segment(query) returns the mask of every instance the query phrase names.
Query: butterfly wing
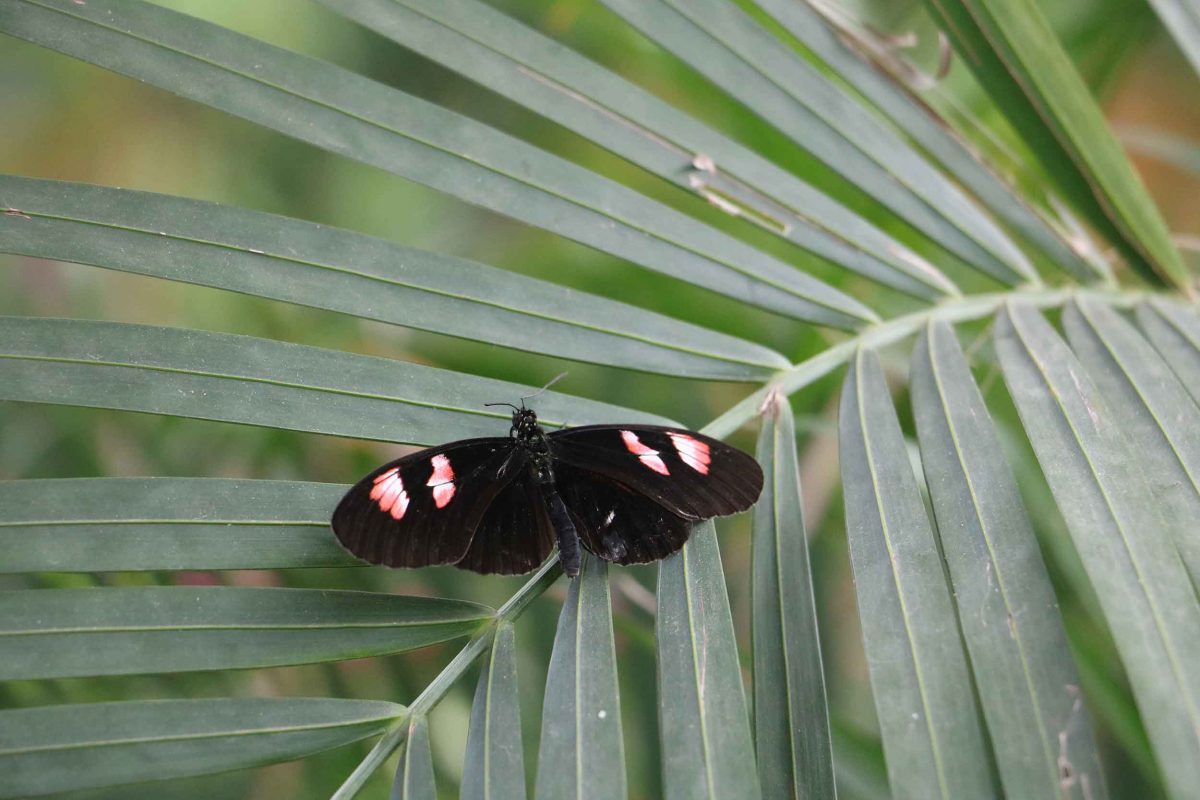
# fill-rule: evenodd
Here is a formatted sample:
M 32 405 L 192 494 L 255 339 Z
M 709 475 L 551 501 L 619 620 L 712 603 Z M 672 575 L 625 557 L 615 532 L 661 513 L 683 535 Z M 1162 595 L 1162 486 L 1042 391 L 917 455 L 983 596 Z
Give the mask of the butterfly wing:
M 343 497 L 332 517 L 332 528 L 342 545 L 361 560 L 395 567 L 415 567 L 458 562 L 467 553 L 477 527 L 495 498 L 512 482 L 526 473 L 527 454 L 508 437 L 465 440 L 427 449 L 382 466 L 362 479 Z
M 531 470 L 526 468 L 523 473 L 495 497 L 478 525 L 468 550 L 456 566 L 485 574 L 523 574 L 536 568 L 548 557 L 555 544 L 555 531 L 547 512 L 546 502 Z
M 573 517 L 582 543 L 587 550 L 606 561 L 624 564 L 645 563 L 661 559 L 680 549 L 690 536 L 692 523 L 670 511 L 647 496 L 597 474 L 560 463 L 555 470 L 556 486 Z
M 757 500 L 763 485 L 763 472 L 753 457 L 729 445 L 696 432 L 656 426 L 595 425 L 561 430 L 549 435 L 551 453 L 555 459 L 556 479 L 561 471 L 558 462 L 578 470 L 601 477 L 635 494 L 643 495 L 672 513 L 687 520 L 697 520 L 736 513 L 748 509 Z

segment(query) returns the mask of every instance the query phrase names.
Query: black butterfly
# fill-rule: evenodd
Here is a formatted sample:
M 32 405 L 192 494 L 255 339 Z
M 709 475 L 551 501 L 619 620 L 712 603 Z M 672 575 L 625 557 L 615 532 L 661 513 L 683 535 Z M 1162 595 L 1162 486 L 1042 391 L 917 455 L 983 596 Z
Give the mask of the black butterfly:
M 579 574 L 581 545 L 604 560 L 624 564 L 650 562 L 679 550 L 688 539 L 693 521 L 745 511 L 757 500 L 764 482 L 759 464 L 748 454 L 704 435 L 680 429 L 640 425 L 590 425 L 545 433 L 534 411 L 514 407 L 509 436 L 463 440 L 419 452 L 384 465 L 362 479 L 344 496 L 334 513 L 331 526 L 343 547 L 367 562 L 397 567 L 449 564 L 482 573 L 522 574 L 545 561 L 557 541 L 563 568 L 571 577 Z

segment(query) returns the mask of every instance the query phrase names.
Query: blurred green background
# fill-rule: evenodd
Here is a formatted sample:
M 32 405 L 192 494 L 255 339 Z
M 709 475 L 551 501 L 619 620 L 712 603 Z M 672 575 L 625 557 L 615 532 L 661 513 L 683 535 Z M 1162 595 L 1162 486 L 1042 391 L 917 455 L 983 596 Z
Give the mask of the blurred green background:
M 638 305 L 765 343 L 798 361 L 836 335 L 752 310 L 231 117 L 16 40 L 0 39 L 0 171 L 169 193 L 297 217 L 480 261 Z M 214 290 L 85 267 L 0 255 L 0 313 L 138 322 L 242 333 L 423 363 L 536 385 L 567 369 L 562 391 L 653 411 L 698 428 L 749 392 L 747 385 L 696 383 L 564 362 Z M 154 475 L 246 477 L 348 482 L 400 452 L 393 446 L 223 424 L 98 410 L 0 404 L 0 479 Z M 284 47 L 319 57 L 479 119 L 657 197 L 797 264 L 797 251 L 614 158 L 600 148 L 310 3 L 293 0 L 179 0 L 164 4 Z M 1127 132 L 1139 167 L 1173 232 L 1200 234 L 1199 173 L 1143 154 L 1153 143 L 1146 130 L 1200 141 L 1200 85 L 1143 0 L 1058 0 L 1042 3 L 1119 132 Z M 828 683 L 846 797 L 868 796 L 882 772 L 845 548 L 834 429 L 837 374 L 794 397 Z M 961 278 L 945 257 L 702 79 L 590 0 L 510 0 L 495 4 L 676 104 L 812 181 Z M 0 686 L 0 707 L 113 699 L 223 695 L 328 695 L 410 701 L 460 646 L 453 643 L 412 654 L 337 664 L 228 674 L 11 683 Z M 1158 791 L 1148 750 L 1113 651 L 1040 477 L 1019 431 L 1009 438 L 1073 637 L 1088 698 L 1098 718 L 1114 796 L 1152 796 Z M 659 795 L 653 648 L 653 567 L 617 570 L 614 597 L 631 797 Z M 498 605 L 520 585 L 520 578 L 487 578 L 442 568 L 409 573 L 378 569 L 0 578 L 0 587 L 143 584 L 167 581 L 360 588 L 457 597 Z M 365 751 L 362 744 L 297 763 L 170 785 L 170 796 L 323 797 L 333 791 Z M 981 151 L 1027 188 L 1040 185 L 1011 134 L 1002 127 L 960 67 L 925 98 L 957 119 L 973 119 Z M 527 765 L 535 767 L 541 695 L 563 584 L 558 584 L 517 626 Z M 473 685 L 464 682 L 433 712 L 430 730 L 441 791 L 456 796 Z M 723 521 L 721 542 L 740 642 L 748 647 L 749 518 Z M 883 32 L 919 32 L 921 43 L 908 54 L 929 71 L 938 61 L 931 29 L 913 2 L 845 3 Z M 891 316 L 911 306 L 892 292 L 804 262 L 816 274 Z M 988 379 L 988 352 L 977 358 L 999 421 L 1013 418 L 1002 389 Z M 386 797 L 390 771 L 382 771 L 362 796 Z M 164 786 L 108 792 L 111 797 L 163 796 Z M 751 450 L 753 431 L 744 431 L 734 442 Z M 903 373 L 904 358 L 888 365 Z

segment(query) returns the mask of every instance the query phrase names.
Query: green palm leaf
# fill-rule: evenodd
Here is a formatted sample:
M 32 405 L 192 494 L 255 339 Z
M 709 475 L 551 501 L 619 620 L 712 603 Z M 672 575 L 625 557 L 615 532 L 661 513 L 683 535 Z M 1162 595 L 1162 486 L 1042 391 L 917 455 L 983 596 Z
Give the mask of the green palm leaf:
M 198 700 L 170 700 L 58 705 L 0 711 L 0 767 L 5 777 L 0 784 L 0 797 L 14 798 L 213 773 L 295 759 L 372 736 L 405 713 L 404 707 L 385 702 L 318 698 L 219 698 Z
M 526 796 L 524 758 L 517 691 L 516 655 L 512 625 L 505 623 L 498 626 L 489 654 L 484 660 L 473 703 L 467 744 L 466 767 L 463 777 L 461 797 L 465 800 L 496 800 Z
M 0 196 L 22 213 L 0 216 L 0 250 L 21 255 L 77 262 L 256 295 L 545 354 L 688 377 L 736 380 L 763 378 L 788 362 L 766 348 L 629 306 L 465 261 L 407 248 L 376 239 L 286 218 L 179 198 L 101 187 L 0 176 Z
M 428 732 L 427 720 L 421 716 L 410 716 L 406 723 L 407 736 L 390 795 L 391 800 L 436 800 L 437 796 Z
M 0 680 L 236 669 L 341 660 L 406 651 L 470 634 L 492 614 L 489 608 L 459 601 L 359 592 L 270 588 L 173 586 L 89 589 L 55 589 L 0 592 Z

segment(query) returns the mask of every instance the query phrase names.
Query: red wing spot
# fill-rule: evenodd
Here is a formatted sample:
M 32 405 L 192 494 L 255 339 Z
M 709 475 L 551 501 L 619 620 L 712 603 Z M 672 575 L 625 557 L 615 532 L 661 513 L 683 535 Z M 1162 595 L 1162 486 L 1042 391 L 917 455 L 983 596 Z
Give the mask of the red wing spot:
M 371 499 L 376 501 L 381 511 L 388 513 L 397 521 L 403 517 L 408 507 L 410 500 L 396 468 L 394 468 L 374 478 L 374 485 L 369 495 Z
M 637 456 L 642 463 L 653 471 L 663 475 L 669 475 L 669 470 L 656 451 L 642 443 L 633 431 L 623 430 L 619 433 L 628 451 Z
M 435 504 L 438 509 L 444 508 L 453 499 L 456 489 L 454 482 L 455 474 L 450 464 L 449 458 L 443 454 L 437 454 L 431 460 L 433 471 L 426 485 L 432 487 Z
M 680 457 L 687 465 L 702 474 L 708 474 L 708 466 L 711 462 L 710 446 L 706 443 L 684 434 L 668 433 L 669 437 Z

